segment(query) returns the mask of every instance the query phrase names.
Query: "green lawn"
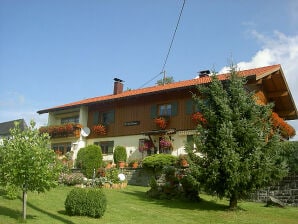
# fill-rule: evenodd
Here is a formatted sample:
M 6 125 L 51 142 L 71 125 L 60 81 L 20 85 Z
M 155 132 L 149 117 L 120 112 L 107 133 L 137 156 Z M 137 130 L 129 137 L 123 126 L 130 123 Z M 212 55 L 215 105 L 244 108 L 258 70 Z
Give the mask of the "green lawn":
M 145 193 L 148 189 L 144 187 L 129 186 L 125 189 L 121 190 L 105 190 L 108 201 L 107 209 L 104 216 L 100 219 L 96 219 L 84 217 L 70 217 L 65 215 L 64 206 L 64 201 L 67 194 L 71 189 L 70 187 L 59 187 L 44 194 L 30 193 L 28 195 L 27 223 L 44 223 L 48 224 L 53 223 L 64 223 L 68 224 L 79 223 L 106 223 L 110 224 L 115 223 L 128 224 L 133 223 L 168 224 L 183 223 L 187 224 L 196 223 L 243 223 L 290 224 L 298 223 L 298 208 L 292 207 L 282 208 L 264 207 L 263 203 L 239 202 L 240 210 L 233 212 L 227 210 L 228 201 L 224 200 L 220 200 L 206 195 L 200 195 L 204 200 L 198 203 L 194 203 L 164 200 L 153 200 L 146 198 Z M 21 219 L 21 213 L 22 203 L 20 199 L 13 200 L 9 200 L 0 195 L 0 224 L 20 223 Z

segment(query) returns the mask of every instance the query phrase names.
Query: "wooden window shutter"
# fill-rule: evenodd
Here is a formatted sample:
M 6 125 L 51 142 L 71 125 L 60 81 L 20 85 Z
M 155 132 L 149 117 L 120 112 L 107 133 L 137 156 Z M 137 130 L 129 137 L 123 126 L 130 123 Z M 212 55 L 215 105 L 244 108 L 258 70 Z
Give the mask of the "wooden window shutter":
M 93 117 L 93 124 L 96 125 L 99 123 L 99 112 L 97 111 L 98 112 L 94 112 Z
M 194 104 L 193 100 L 190 99 L 185 102 L 186 110 L 186 114 L 189 115 L 193 113 L 194 112 L 193 109 L 193 102 Z
M 152 105 L 151 108 L 151 114 L 150 114 L 152 119 L 156 118 L 157 116 L 157 105 L 155 104 L 156 105 Z
M 108 119 L 109 123 L 114 123 L 115 121 L 115 111 L 113 110 L 111 111 L 109 111 L 108 115 Z
M 176 116 L 178 113 L 178 102 L 173 102 L 172 105 L 172 110 L 171 114 L 172 116 Z

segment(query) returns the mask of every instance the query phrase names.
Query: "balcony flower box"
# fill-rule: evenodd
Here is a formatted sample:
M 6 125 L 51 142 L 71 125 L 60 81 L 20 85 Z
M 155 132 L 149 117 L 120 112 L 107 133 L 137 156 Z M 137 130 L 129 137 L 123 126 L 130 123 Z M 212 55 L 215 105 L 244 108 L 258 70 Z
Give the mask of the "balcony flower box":
M 166 117 L 161 116 L 161 117 L 156 118 L 154 119 L 154 123 L 156 124 L 158 128 L 163 129 L 165 129 L 167 126 L 169 121 L 168 120 Z
M 279 129 L 280 131 L 281 136 L 285 138 L 290 138 L 296 135 L 295 129 L 281 118 L 277 113 L 273 112 L 272 113 L 271 119 L 272 121 L 273 129 L 275 130 Z
M 42 133 L 48 133 L 52 138 L 67 137 L 79 137 L 80 135 L 80 131 L 82 127 L 80 124 L 68 123 L 69 124 L 56 125 L 50 126 L 46 126 L 40 127 L 39 132 Z
M 191 117 L 193 121 L 197 124 L 206 125 L 207 123 L 207 121 L 204 117 L 202 113 L 198 112 L 195 113 L 191 115 L 193 116 Z
M 93 129 L 93 132 L 97 135 L 106 135 L 107 131 L 105 126 L 101 124 L 93 126 L 92 131 Z

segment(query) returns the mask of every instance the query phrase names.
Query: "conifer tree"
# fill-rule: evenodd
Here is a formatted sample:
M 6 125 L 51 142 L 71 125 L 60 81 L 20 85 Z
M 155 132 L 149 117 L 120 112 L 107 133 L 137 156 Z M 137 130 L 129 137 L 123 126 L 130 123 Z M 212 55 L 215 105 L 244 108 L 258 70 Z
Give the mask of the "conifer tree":
M 207 86 L 199 87 L 199 95 L 193 95 L 197 106 L 207 122 L 202 123 L 197 126 L 198 135 L 196 135 L 194 139 L 196 146 L 195 150 L 187 146 L 187 150 L 193 163 L 199 174 L 198 180 L 207 192 L 215 194 L 221 198 L 226 197 L 229 199 L 229 206 L 231 210 L 237 208 L 237 201 L 242 198 L 246 197 L 249 193 L 283 177 L 286 173 L 286 167 L 281 155 L 280 138 L 279 133 L 272 133 L 270 116 L 272 112 L 272 105 L 258 105 L 255 100 L 252 91 L 250 94 L 244 87 L 245 79 L 239 76 L 235 67 L 231 67 L 230 79 L 223 81 L 218 80 L 217 75 L 212 75 L 212 81 Z

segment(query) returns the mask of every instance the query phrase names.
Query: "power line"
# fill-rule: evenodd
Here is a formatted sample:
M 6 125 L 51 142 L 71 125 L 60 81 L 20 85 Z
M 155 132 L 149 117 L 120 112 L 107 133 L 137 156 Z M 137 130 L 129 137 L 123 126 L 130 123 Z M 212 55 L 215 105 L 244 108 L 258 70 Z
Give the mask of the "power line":
M 168 58 L 171 51 L 171 50 L 175 37 L 180 21 L 182 14 L 185 4 L 186 0 L 184 0 L 180 12 L 177 23 L 175 29 L 174 33 L 173 34 L 169 48 L 165 59 L 160 73 L 155 76 L 143 84 L 140 88 L 144 87 L 145 85 L 149 83 L 160 75 L 163 74 L 164 74 L 164 70 L 167 63 Z

